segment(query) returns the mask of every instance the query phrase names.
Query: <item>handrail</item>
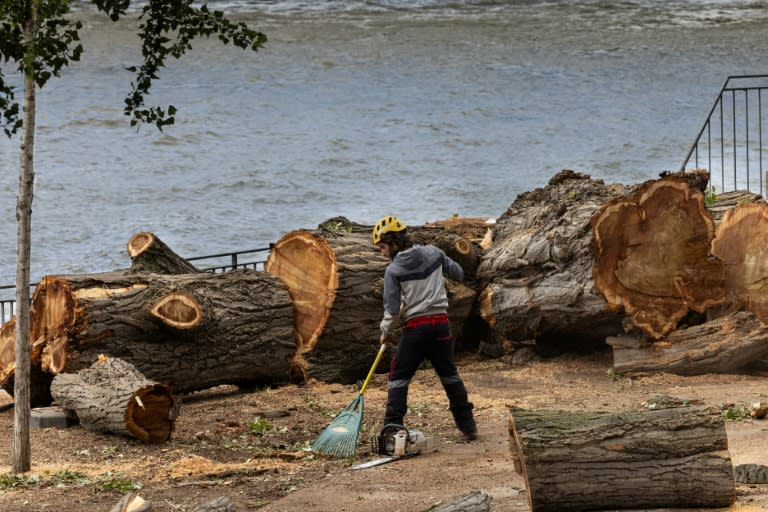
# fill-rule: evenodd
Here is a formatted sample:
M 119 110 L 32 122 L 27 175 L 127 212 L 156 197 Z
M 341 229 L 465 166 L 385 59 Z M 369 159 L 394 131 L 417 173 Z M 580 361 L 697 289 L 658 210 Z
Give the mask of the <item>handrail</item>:
M 679 171 L 684 171 L 694 158 L 693 166 L 699 167 L 699 150 L 706 151 L 706 161 L 710 176 L 711 193 L 742 189 L 763 193 L 764 179 L 762 94 L 764 90 L 768 90 L 768 74 L 751 74 L 728 76 L 720 90 L 704 122 L 686 156 Z M 726 156 L 729 152 L 729 164 L 728 169 L 733 175 L 733 181 L 726 184 Z M 758 177 L 750 176 L 750 163 L 757 163 Z M 716 138 L 712 141 L 713 133 L 712 125 L 719 123 L 719 133 L 714 134 Z M 743 95 L 743 104 L 737 104 L 737 94 Z M 756 113 L 752 110 L 755 101 L 757 102 Z M 726 134 L 726 123 L 730 132 Z M 713 162 L 713 156 L 720 159 Z M 729 108 L 724 107 L 729 102 Z
M 197 256 L 186 258 L 186 261 L 193 261 L 216 260 L 227 259 L 227 263 L 221 262 L 201 267 L 197 267 L 201 270 L 209 272 L 223 272 L 239 268 L 251 268 L 259 270 L 263 270 L 263 265 L 266 261 L 265 254 L 270 250 L 269 246 L 233 252 L 228 252 L 202 256 Z M 15 313 L 15 298 L 11 299 L 0 299 L 0 324 L 6 322 L 12 318 Z M 259 255 L 256 259 L 242 262 L 240 258 L 243 255 Z M 15 284 L 8 285 L 0 285 L 0 290 L 15 289 Z M 30 287 L 34 288 L 38 283 L 32 283 Z

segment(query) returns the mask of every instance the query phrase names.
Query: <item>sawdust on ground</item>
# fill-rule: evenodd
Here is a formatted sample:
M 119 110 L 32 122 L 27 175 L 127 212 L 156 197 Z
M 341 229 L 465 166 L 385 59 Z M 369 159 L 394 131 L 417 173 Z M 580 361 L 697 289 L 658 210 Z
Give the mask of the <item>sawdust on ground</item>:
M 411 387 L 408 426 L 436 440 L 436 450 L 405 460 L 357 471 L 349 470 L 354 463 L 372 459 L 370 441 L 378 431 L 386 397 L 386 376 L 376 375 L 365 397 L 365 414 L 356 461 L 318 456 L 307 450 L 310 444 L 343 407 L 357 395 L 355 386 L 315 383 L 271 389 L 243 390 L 223 386 L 185 397 L 172 440 L 162 445 L 145 445 L 131 439 L 85 431 L 81 426 L 32 431 L 32 470 L 29 479 L 41 477 L 41 484 L 0 487 L 0 511 L 54 511 L 60 512 L 109 511 L 130 488 L 153 504 L 153 511 L 190 511 L 200 504 L 223 495 L 240 511 L 257 510 L 265 512 L 312 511 L 421 512 L 477 489 L 491 495 L 491 511 L 529 511 L 524 479 L 514 471 L 509 449 L 509 406 L 533 409 L 615 411 L 637 409 L 645 401 L 660 395 L 704 402 L 728 411 L 755 402 L 768 402 L 768 388 L 764 377 L 733 375 L 678 376 L 658 373 L 632 378 L 612 375 L 610 353 L 583 355 L 567 354 L 552 358 L 481 360 L 474 356 L 464 356 L 458 361 L 479 423 L 479 439 L 467 444 L 453 425 L 442 389 L 431 368 L 420 370 Z M 733 465 L 745 463 L 768 464 L 768 419 L 745 419 L 725 422 Z M 728 511 L 768 511 L 768 484 L 736 484 L 737 500 Z M 12 444 L 13 411 L 0 412 L 0 463 L 0 475 L 9 476 Z

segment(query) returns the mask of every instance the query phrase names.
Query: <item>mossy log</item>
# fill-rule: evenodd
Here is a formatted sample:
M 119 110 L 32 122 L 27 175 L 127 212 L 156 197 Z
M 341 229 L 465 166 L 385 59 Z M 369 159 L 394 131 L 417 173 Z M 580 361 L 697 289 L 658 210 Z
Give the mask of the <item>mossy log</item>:
M 73 372 L 89 366 L 102 354 L 123 359 L 137 367 L 145 376 L 173 388 L 174 392 L 188 392 L 222 384 L 250 385 L 286 382 L 291 361 L 296 349 L 293 328 L 293 305 L 286 289 L 280 280 L 264 272 L 253 270 L 235 270 L 227 273 L 202 273 L 177 275 L 108 273 L 95 275 L 47 276 L 39 283 L 34 295 L 31 320 L 32 364 L 49 374 Z M 7 378 L 12 372 L 12 366 L 2 366 L 0 374 Z
M 169 440 L 178 411 L 178 403 L 168 387 L 152 381 L 143 376 L 134 366 L 119 359 L 102 357 L 91 366 L 74 373 L 56 375 L 51 384 L 51 395 L 62 408 L 76 412 L 81 425 L 86 429 L 92 431 L 117 434 L 133 437 L 145 442 L 157 444 Z
M 734 472 L 729 454 L 723 417 L 715 407 L 695 406 L 613 413 L 587 412 L 511 410 L 510 428 L 512 451 L 527 486 L 531 512 L 599 510 L 625 509 L 628 503 L 635 509 L 728 507 L 735 499 Z
M 379 326 L 383 313 L 382 297 L 384 272 L 388 262 L 371 243 L 370 227 L 352 223 L 343 218 L 334 218 L 321 224 L 317 230 L 298 230 L 288 233 L 272 246 L 264 270 L 282 279 L 289 291 L 295 308 L 295 327 L 298 348 L 291 373 L 324 381 L 351 383 L 365 376 L 375 356 L 380 336 Z M 472 289 L 458 283 L 449 283 L 449 314 L 455 334 L 460 332 L 464 320 L 471 310 L 475 295 Z

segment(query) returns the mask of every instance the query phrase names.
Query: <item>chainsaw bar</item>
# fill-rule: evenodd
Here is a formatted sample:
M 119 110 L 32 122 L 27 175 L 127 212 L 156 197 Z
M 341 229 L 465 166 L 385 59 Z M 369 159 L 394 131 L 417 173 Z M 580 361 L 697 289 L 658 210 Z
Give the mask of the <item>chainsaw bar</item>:
M 389 456 L 376 459 L 363 463 L 355 465 L 350 468 L 352 470 L 359 470 L 368 468 L 396 461 L 402 459 L 413 457 L 419 454 L 421 452 L 413 452 L 398 456 Z

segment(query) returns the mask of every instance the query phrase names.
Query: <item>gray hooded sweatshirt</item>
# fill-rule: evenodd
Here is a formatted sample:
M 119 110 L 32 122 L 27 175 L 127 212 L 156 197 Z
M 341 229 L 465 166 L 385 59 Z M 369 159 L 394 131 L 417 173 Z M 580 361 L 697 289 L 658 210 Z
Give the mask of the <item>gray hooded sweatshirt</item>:
M 447 313 L 448 301 L 446 290 L 443 281 L 443 274 L 456 281 L 461 281 L 464 276 L 462 267 L 438 248 L 430 245 L 415 245 L 410 248 L 398 253 L 385 270 L 383 298 L 385 313 L 380 325 L 382 334 L 389 337 L 397 326 L 397 321 L 400 316 L 402 303 L 403 309 L 402 316 L 404 321 L 420 316 Z

